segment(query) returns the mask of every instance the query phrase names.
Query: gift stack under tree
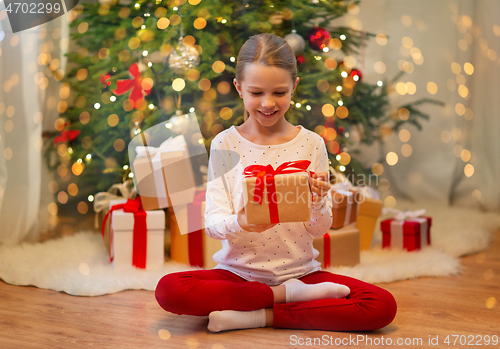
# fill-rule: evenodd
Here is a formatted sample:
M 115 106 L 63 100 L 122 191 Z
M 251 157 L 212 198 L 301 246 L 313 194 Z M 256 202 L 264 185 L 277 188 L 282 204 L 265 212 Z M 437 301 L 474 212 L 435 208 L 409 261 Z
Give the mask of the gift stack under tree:
M 209 268 L 216 266 L 211 257 L 221 246 L 220 241 L 209 238 L 204 232 L 204 209 L 205 189 L 195 187 L 194 176 L 187 145 L 183 134 L 166 140 L 158 147 L 144 146 L 135 146 L 135 156 L 131 158 L 131 165 L 135 178 L 135 191 L 130 189 L 130 182 L 112 187 L 108 193 L 97 193 L 94 207 L 102 226 L 103 238 L 110 252 L 110 261 L 115 269 L 134 267 L 150 269 L 157 268 L 164 264 L 166 222 L 170 221 L 170 259 L 195 266 Z M 119 195 L 113 194 L 119 188 Z

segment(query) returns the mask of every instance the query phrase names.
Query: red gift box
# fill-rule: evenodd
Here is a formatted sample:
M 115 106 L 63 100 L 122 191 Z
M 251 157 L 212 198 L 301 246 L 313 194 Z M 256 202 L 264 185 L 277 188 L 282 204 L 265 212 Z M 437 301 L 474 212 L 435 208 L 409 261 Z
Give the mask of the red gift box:
M 382 248 L 400 248 L 409 251 L 419 250 L 421 248 L 431 244 L 430 231 L 431 224 L 432 222 L 431 217 L 419 217 L 406 220 L 387 219 L 381 222 L 381 229 L 383 234 L 382 243 Z

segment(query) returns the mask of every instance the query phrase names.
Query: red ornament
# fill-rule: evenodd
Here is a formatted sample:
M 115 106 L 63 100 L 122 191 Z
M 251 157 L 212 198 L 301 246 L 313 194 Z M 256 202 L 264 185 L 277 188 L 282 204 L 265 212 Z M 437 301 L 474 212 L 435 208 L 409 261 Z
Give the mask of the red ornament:
M 117 80 L 117 88 L 111 92 L 119 95 L 123 94 L 130 90 L 131 90 L 129 97 L 130 100 L 132 100 L 136 109 L 141 105 L 144 99 L 144 95 L 149 95 L 151 88 L 144 90 L 142 87 L 142 80 L 140 76 L 139 68 L 137 63 L 135 63 L 130 66 L 129 71 L 133 78 L 128 80 Z
M 309 31 L 307 36 L 310 47 L 314 49 L 315 50 L 322 51 L 328 44 L 330 38 L 330 34 L 324 28 L 320 27 L 315 27 Z
M 63 143 L 67 141 L 71 141 L 77 138 L 80 133 L 80 131 L 78 130 L 62 130 L 60 135 L 54 138 L 54 142 L 53 143 L 54 147 L 55 147 L 57 143 Z
M 358 82 L 362 80 L 363 75 L 361 71 L 359 69 L 353 68 L 349 74 L 353 79 L 354 81 Z M 355 78 L 356 76 L 358 77 L 357 79 Z
M 304 63 L 305 61 L 305 59 L 303 55 L 297 55 L 296 57 L 297 63 L 297 65 L 300 65 Z
M 106 88 L 110 86 L 111 82 L 107 80 L 109 80 L 111 76 L 110 74 L 103 74 L 100 78 L 100 80 L 103 86 L 103 88 Z

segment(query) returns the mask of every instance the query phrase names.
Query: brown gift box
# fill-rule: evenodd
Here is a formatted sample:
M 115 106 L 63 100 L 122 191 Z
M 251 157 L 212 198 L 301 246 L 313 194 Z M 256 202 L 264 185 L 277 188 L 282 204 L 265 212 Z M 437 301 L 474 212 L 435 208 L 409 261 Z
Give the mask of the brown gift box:
M 359 264 L 360 260 L 360 231 L 353 225 L 348 225 L 336 230 L 331 229 L 322 237 L 318 238 L 314 238 L 313 243 L 314 248 L 319 251 L 319 256 L 315 259 L 321 263 L 323 268 L 342 266 L 353 266 Z
M 381 213 L 383 205 L 382 201 L 380 200 L 369 198 L 365 198 L 363 202 L 359 206 L 358 214 L 355 227 L 360 230 L 360 250 L 369 250 L 370 248 L 374 231 L 377 221 Z
M 172 206 L 171 200 L 175 200 L 174 205 L 180 205 L 187 204 L 193 201 L 195 190 L 194 176 L 192 170 L 191 163 L 186 150 L 175 150 L 171 151 L 162 152 L 159 159 L 145 156 L 136 158 L 133 163 L 134 175 L 135 175 L 139 193 L 144 210 L 154 210 Z M 176 188 L 179 192 L 169 194 L 168 188 Z M 155 168 L 154 162 L 161 161 L 161 168 Z
M 186 224 L 187 215 L 185 211 L 177 209 L 179 217 L 175 216 L 173 208 L 168 210 L 170 222 L 170 255 L 171 260 L 189 265 L 193 265 L 190 254 L 191 252 L 189 246 L 190 241 L 189 240 L 193 233 L 181 235 L 179 224 Z M 202 266 L 206 269 L 212 269 L 218 264 L 213 261 L 213 255 L 222 248 L 221 240 L 217 240 L 210 237 L 206 234 L 205 229 L 202 229 L 201 236 L 202 250 L 197 252 L 201 252 L 201 257 L 203 262 Z M 201 208 L 202 215 L 205 211 L 205 202 L 203 202 Z
M 333 218 L 331 228 L 333 229 L 337 229 L 356 221 L 357 209 L 357 204 L 363 200 L 363 195 L 355 190 L 348 191 L 336 190 L 332 190 L 332 214 Z M 346 220 L 346 216 L 350 212 L 349 216 Z
M 289 222 L 305 222 L 310 220 L 311 210 L 311 194 L 309 186 L 309 174 L 305 172 L 299 172 L 295 173 L 274 175 L 276 194 L 276 198 L 278 214 L 280 223 Z M 257 177 L 247 177 L 243 179 L 243 191 L 247 221 L 250 224 L 267 224 L 271 223 L 270 208 L 267 193 L 267 188 L 265 187 L 262 198 L 262 205 L 254 200 L 254 192 Z

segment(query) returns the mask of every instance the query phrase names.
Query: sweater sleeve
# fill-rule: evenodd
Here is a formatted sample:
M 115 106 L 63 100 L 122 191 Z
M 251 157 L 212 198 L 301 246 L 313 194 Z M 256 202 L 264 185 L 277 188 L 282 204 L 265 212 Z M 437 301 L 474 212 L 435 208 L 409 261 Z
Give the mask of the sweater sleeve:
M 320 237 L 327 233 L 331 226 L 333 218 L 332 213 L 332 196 L 331 189 L 321 202 L 312 205 L 311 221 L 304 223 L 305 227 L 313 237 Z M 318 160 L 315 165 L 314 172 L 328 171 L 329 167 L 328 157 L 325 146 L 321 138 L 317 143 Z
M 215 239 L 222 240 L 230 238 L 239 238 L 246 234 L 252 233 L 245 230 L 240 227 L 231 197 L 231 183 L 229 178 L 235 178 L 231 174 L 232 171 L 237 171 L 238 166 L 230 166 L 229 152 L 224 149 L 222 137 L 216 137 L 212 142 L 208 170 L 208 176 L 206 198 L 205 223 L 205 230 L 207 235 Z

